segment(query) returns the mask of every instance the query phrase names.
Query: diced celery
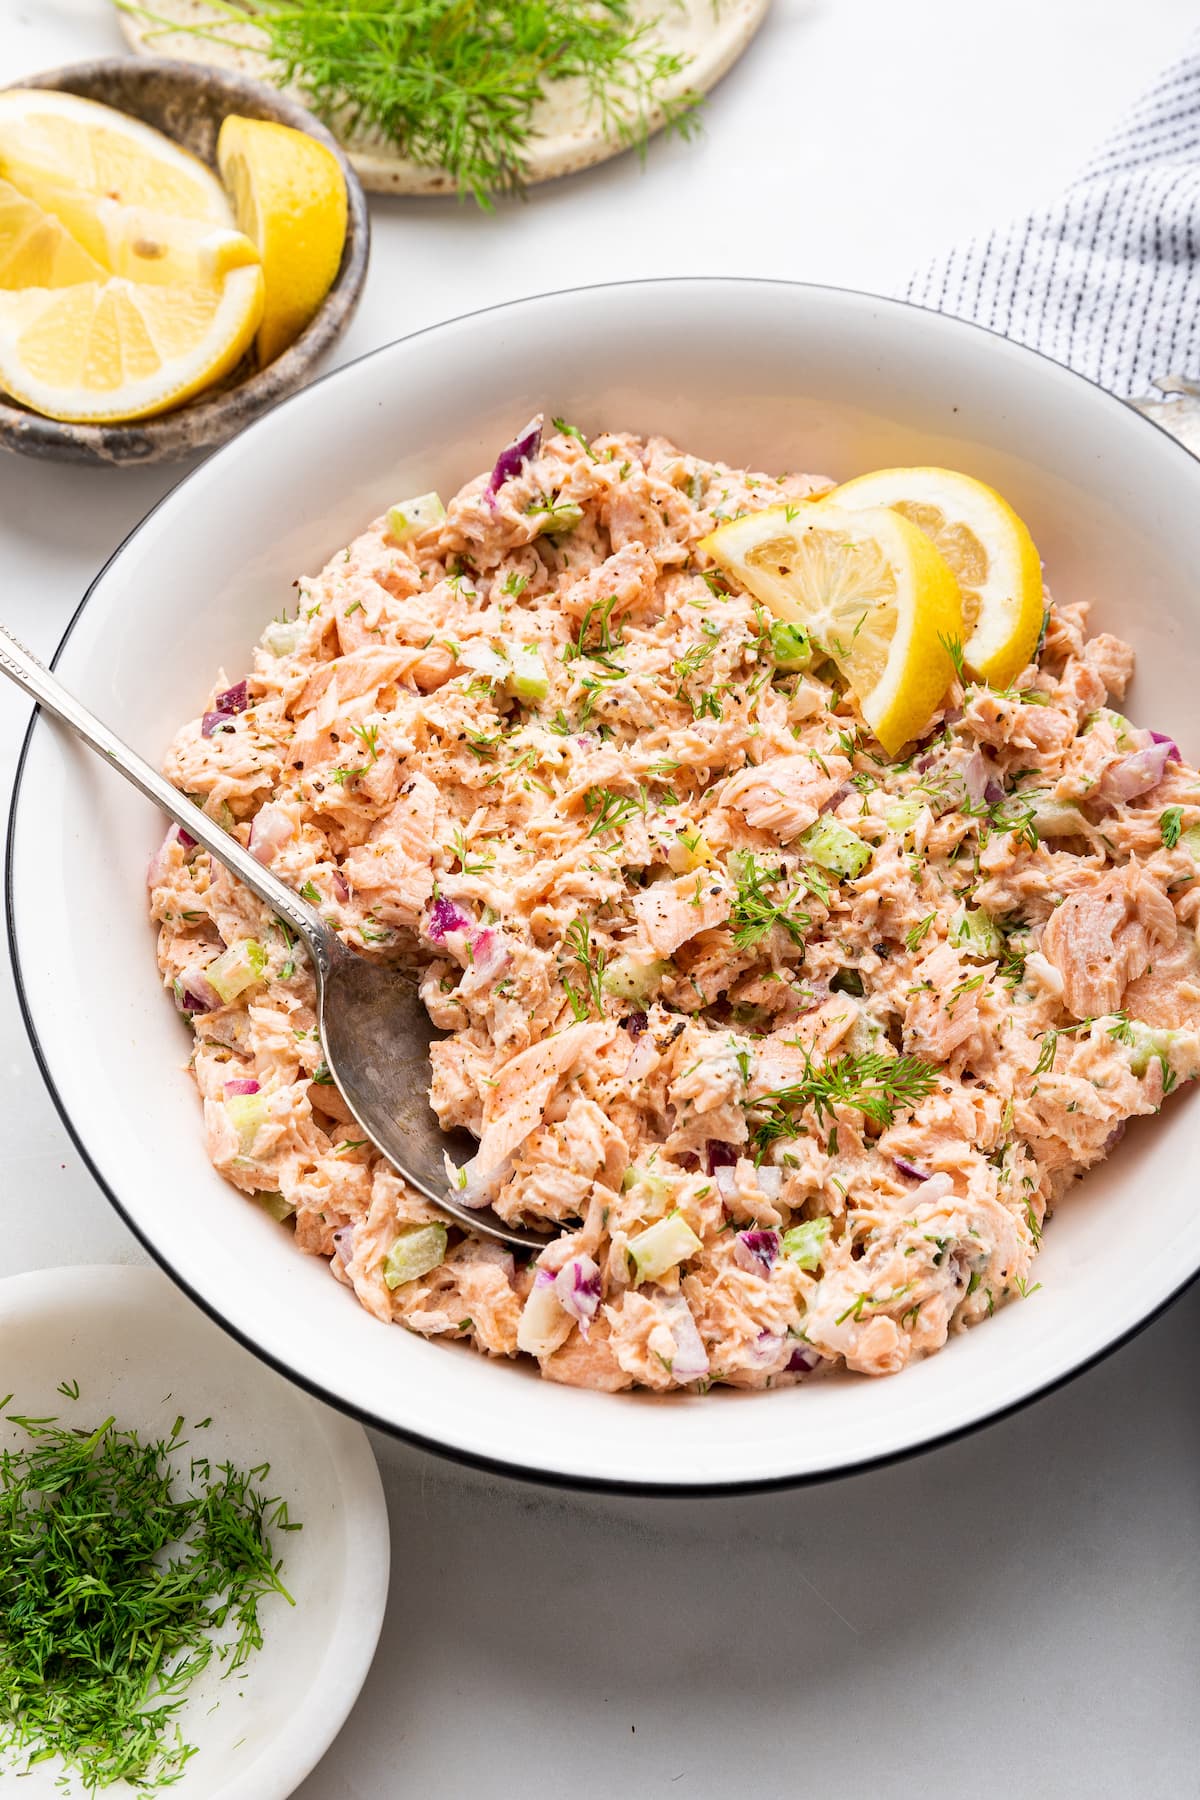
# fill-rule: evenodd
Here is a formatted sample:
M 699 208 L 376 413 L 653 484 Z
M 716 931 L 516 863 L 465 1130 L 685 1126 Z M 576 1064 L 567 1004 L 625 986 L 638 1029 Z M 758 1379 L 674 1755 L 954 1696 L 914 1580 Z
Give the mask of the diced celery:
M 223 1103 L 229 1118 L 238 1135 L 240 1156 L 251 1158 L 259 1130 L 267 1117 L 266 1097 L 261 1092 L 253 1095 L 239 1094 L 226 1096 Z
M 606 967 L 603 978 L 603 985 L 606 991 L 618 998 L 634 1001 L 644 1001 L 652 995 L 669 965 L 666 961 L 655 959 L 648 960 L 623 953 L 616 956 Z
M 1182 1035 L 1179 1031 L 1167 1028 L 1154 1028 L 1141 1021 L 1129 1020 L 1126 1040 L 1131 1071 L 1136 1076 L 1141 1077 L 1146 1073 L 1152 1061 L 1157 1059 L 1169 1066 L 1170 1051 Z
M 437 493 L 431 491 L 405 500 L 389 508 L 387 516 L 389 534 L 399 543 L 403 543 L 440 523 L 445 517 L 445 509 Z
M 283 657 L 295 653 L 303 639 L 306 627 L 299 619 L 291 621 L 273 621 L 263 632 L 262 643 L 274 656 Z
M 853 831 L 832 818 L 820 818 L 804 833 L 800 841 L 802 847 L 818 865 L 842 877 L 852 878 L 860 875 L 871 857 L 871 847 Z
M 387 1288 L 393 1289 L 419 1278 L 441 1265 L 445 1259 L 447 1244 L 447 1228 L 439 1222 L 407 1228 L 395 1239 L 385 1259 L 383 1273 Z
M 1180 847 L 1186 849 L 1196 860 L 1200 862 L 1200 824 L 1189 827 L 1183 831 L 1179 840 Z
M 295 1213 L 296 1207 L 279 1191 L 257 1192 L 255 1198 L 267 1213 L 278 1222 L 284 1222 Z
M 911 794 L 905 798 L 899 800 L 884 813 L 884 820 L 889 830 L 901 834 L 910 831 L 927 803 L 926 795 Z
M 633 1164 L 626 1171 L 622 1179 L 622 1190 L 628 1192 L 637 1186 L 650 1204 L 666 1203 L 674 1191 L 674 1180 L 667 1175 Z
M 549 679 L 541 652 L 535 646 L 519 645 L 514 648 L 512 659 L 512 668 L 508 684 L 514 696 L 526 704 L 536 703 L 546 699 L 549 687 Z
M 787 671 L 799 671 L 807 668 L 812 660 L 811 642 L 807 633 L 800 625 L 783 621 L 775 621 L 770 625 L 769 636 L 772 656 L 778 668 Z
M 830 1229 L 830 1218 L 823 1216 L 802 1223 L 791 1228 L 783 1234 L 782 1243 L 784 1253 L 803 1270 L 814 1271 L 822 1261 Z
M 1053 799 L 1047 794 L 1030 794 L 1032 822 L 1039 837 L 1046 838 L 1086 835 L 1087 827 L 1077 806 L 1072 803 Z
M 248 987 L 261 980 L 267 963 L 266 951 L 255 940 L 246 940 L 229 948 L 214 960 L 204 971 L 205 977 L 223 1002 L 229 1003 Z
M 568 501 L 558 501 L 539 514 L 540 522 L 539 535 L 554 537 L 565 534 L 577 528 L 584 516 L 582 507 L 576 503 Z
M 1003 953 L 1003 939 L 993 920 L 984 911 L 965 907 L 958 910 L 951 923 L 951 940 L 963 948 L 968 956 L 983 961 L 997 960 Z
M 650 1226 L 629 1241 L 628 1248 L 633 1260 L 639 1282 L 655 1280 L 682 1261 L 698 1252 L 702 1247 L 701 1241 L 680 1213 L 674 1212 Z

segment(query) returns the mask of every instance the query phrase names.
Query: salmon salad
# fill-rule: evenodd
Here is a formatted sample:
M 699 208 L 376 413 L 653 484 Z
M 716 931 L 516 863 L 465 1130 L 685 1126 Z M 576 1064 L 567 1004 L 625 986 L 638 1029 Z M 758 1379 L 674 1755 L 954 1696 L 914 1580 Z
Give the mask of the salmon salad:
M 471 1132 L 477 1153 L 446 1176 L 461 1202 L 552 1234 L 527 1258 L 453 1223 L 405 1183 L 364 1137 L 323 1063 L 311 969 L 288 927 L 178 827 L 169 831 L 148 872 L 162 981 L 190 1025 L 209 1159 L 222 1176 L 286 1226 L 377 1319 L 497 1357 L 534 1359 L 548 1379 L 607 1391 L 779 1387 L 839 1369 L 889 1375 L 1038 1287 L 1035 1265 L 1051 1212 L 1071 1184 L 1200 1068 L 1200 779 L 1173 741 L 1120 711 L 1134 659 L 1123 640 L 1089 630 L 1086 599 L 1049 600 L 1033 656 L 1004 688 L 974 679 L 955 645 L 947 691 L 921 738 L 886 754 L 833 659 L 803 627 L 775 615 L 704 549 L 720 524 L 767 507 L 806 510 L 833 485 L 818 476 L 752 473 L 649 439 L 536 420 L 447 503 L 428 493 L 395 505 L 296 589 L 263 633 L 249 670 L 223 672 L 169 747 L 164 772 L 369 960 L 413 967 L 433 1026 L 429 1099 L 442 1126 Z

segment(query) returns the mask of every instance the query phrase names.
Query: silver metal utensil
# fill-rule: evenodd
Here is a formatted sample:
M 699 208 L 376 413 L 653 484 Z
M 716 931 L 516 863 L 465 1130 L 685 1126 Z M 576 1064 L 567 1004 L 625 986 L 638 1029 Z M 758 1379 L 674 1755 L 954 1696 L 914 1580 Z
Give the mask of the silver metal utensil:
M 90 713 L 25 647 L 0 625 L 0 667 L 20 688 L 122 774 L 293 928 L 307 949 L 316 977 L 319 1028 L 326 1066 L 359 1125 L 406 1182 L 459 1223 L 490 1238 L 518 1247 L 544 1247 L 546 1237 L 508 1226 L 492 1210 L 463 1207 L 450 1192 L 443 1159 L 448 1151 L 457 1163 L 474 1154 L 475 1142 L 466 1132 L 443 1133 L 428 1102 L 429 1044 L 437 1036 L 410 975 L 373 963 L 347 949 L 318 913 Z

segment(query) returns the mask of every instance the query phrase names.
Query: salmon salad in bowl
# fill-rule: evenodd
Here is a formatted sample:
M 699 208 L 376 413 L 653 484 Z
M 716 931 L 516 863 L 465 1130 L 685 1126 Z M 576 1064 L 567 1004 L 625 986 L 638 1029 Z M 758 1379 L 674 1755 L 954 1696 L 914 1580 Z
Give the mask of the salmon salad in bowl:
M 550 1381 L 608 1391 L 783 1387 L 838 1371 L 890 1375 L 1037 1288 L 1037 1253 L 1064 1191 L 1200 1068 L 1200 780 L 1173 741 L 1120 711 L 1134 658 L 1120 637 L 1089 631 L 1087 601 L 1055 604 L 1023 524 L 992 489 L 943 469 L 885 470 L 838 487 L 816 475 L 756 473 L 620 430 L 594 435 L 537 419 L 444 505 L 434 492 L 400 500 L 275 609 L 247 670 L 223 671 L 169 749 L 164 770 L 368 959 L 412 967 L 433 1025 L 429 1099 L 443 1128 L 470 1131 L 478 1152 L 446 1175 L 458 1199 L 552 1234 L 529 1259 L 448 1222 L 365 1141 L 322 1061 L 313 974 L 286 926 L 178 828 L 169 831 L 148 872 L 162 981 L 190 1026 L 209 1157 L 220 1175 L 273 1214 L 377 1320 L 537 1366 Z

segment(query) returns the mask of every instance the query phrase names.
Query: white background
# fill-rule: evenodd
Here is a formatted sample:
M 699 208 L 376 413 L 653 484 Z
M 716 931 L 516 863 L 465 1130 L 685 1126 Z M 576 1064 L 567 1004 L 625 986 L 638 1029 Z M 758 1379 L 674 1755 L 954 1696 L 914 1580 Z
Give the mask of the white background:
M 1200 1411 L 1197 1374 L 1200 1292 L 1194 1291 L 1129 1347 L 1036 1408 L 951 1448 L 887 1471 L 773 1498 L 677 1503 L 588 1498 L 495 1481 L 376 1438 L 394 1528 L 391 1602 L 380 1653 L 359 1705 L 328 1758 L 299 1791 L 305 1800 L 412 1795 L 563 1800 L 689 1795 L 699 1800 L 787 1800 L 804 1793 L 929 1799 L 1200 1796 Z M 701 142 L 654 145 L 643 173 L 629 156 L 490 215 L 432 200 L 375 203 L 373 259 L 363 303 L 338 359 L 458 312 L 537 290 L 629 276 L 728 271 L 890 289 L 942 245 L 1053 193 L 1127 102 L 1183 41 L 1195 14 L 1186 0 L 778 0 L 757 42 L 708 103 Z M 76 470 L 0 455 L 0 617 L 47 657 L 92 574 L 172 479 L 171 473 Z M 136 1261 L 143 1255 L 83 1170 L 42 1088 L 6 976 L 0 986 L 0 1273 L 70 1262 Z M 0 0 L 0 81 L 121 47 L 105 0 Z M 27 709 L 0 693 L 0 773 L 7 790 Z M 80 994 L 80 1030 L 99 1029 Z

